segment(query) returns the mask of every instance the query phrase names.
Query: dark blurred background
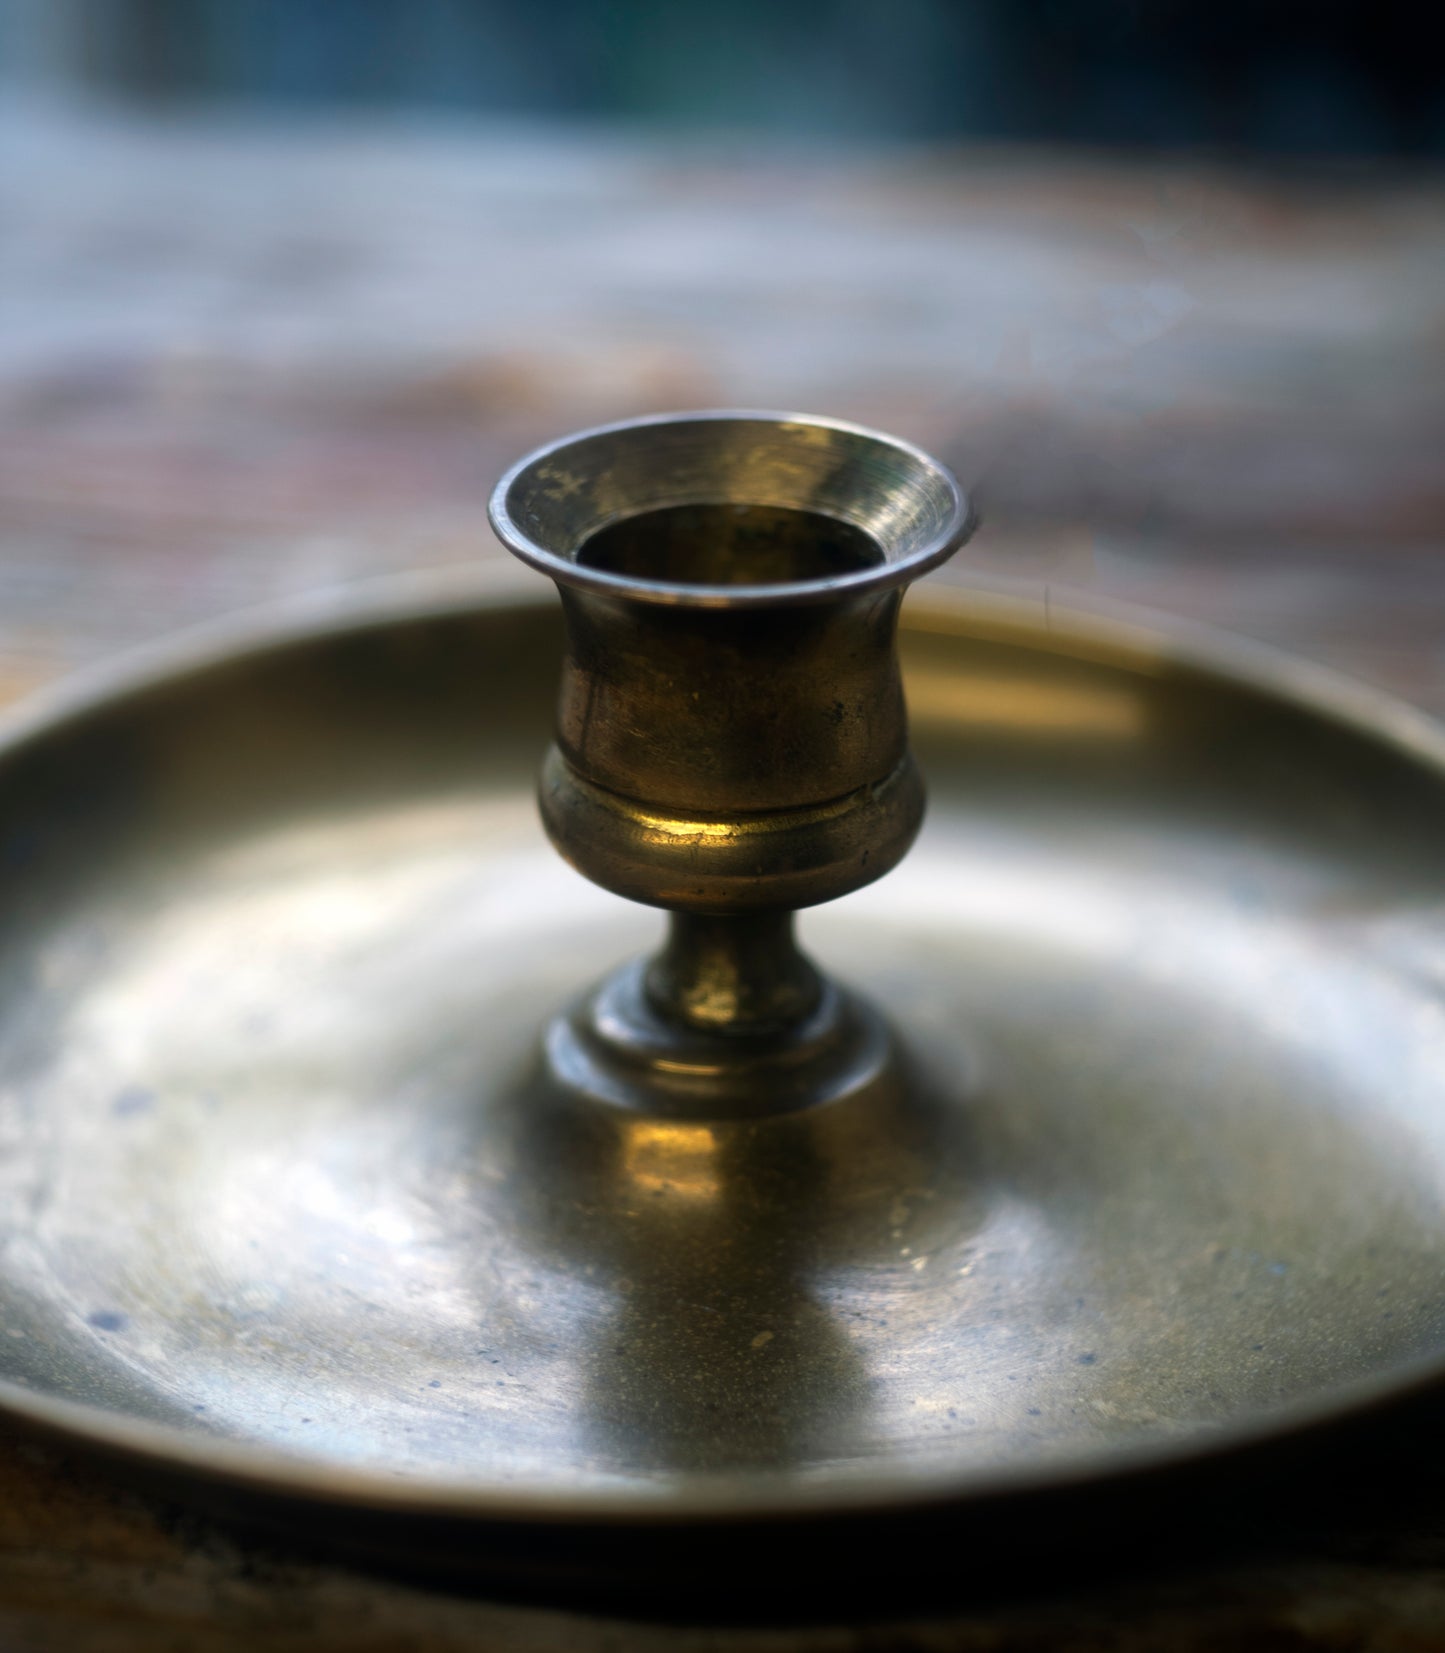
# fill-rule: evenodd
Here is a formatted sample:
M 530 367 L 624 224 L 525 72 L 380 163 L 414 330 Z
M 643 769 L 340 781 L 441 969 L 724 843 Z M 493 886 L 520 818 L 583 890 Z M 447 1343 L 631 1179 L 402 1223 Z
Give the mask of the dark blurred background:
M 1279 153 L 1430 154 L 1445 148 L 1445 97 L 1426 6 L 1390 0 L 960 0 L 488 0 L 0 0 L 0 62 L 9 76 L 145 103 L 245 102 L 281 107 L 440 110 L 730 129 L 857 140 L 978 138 L 1114 145 L 1208 145 Z
M 1265 638 L 1445 708 L 1445 98 L 1426 8 L 1333 0 L 731 0 L 0 0 L 0 701 L 95 657 L 228 610 L 402 571 L 500 557 L 483 512 L 489 480 L 526 447 L 591 422 L 705 405 L 801 408 L 881 426 L 939 451 L 974 489 L 986 526 L 946 577 L 1006 581 L 1047 603 L 1115 597 Z

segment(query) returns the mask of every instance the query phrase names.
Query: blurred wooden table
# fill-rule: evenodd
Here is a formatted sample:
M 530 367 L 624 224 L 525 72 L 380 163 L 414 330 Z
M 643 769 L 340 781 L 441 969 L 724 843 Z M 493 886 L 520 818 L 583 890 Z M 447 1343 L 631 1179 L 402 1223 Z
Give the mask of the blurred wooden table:
M 1253 634 L 1445 710 L 1445 180 L 1354 173 L 1263 176 L 1192 164 L 990 152 L 786 157 L 736 147 L 662 152 L 612 138 L 67 122 L 0 111 L 0 700 L 185 624 L 294 592 L 498 554 L 484 522 L 485 493 L 502 463 L 536 439 L 643 410 L 717 404 L 822 410 L 896 430 L 946 454 L 976 489 L 988 527 L 948 577 L 1022 582 L 1043 603 L 1079 588 Z M 655 1647 L 1021 1649 L 1445 1648 L 1445 1529 L 1423 1514 L 1275 1562 L 1078 1600 L 852 1631 L 685 1633 L 452 1599 L 247 1546 L 0 1435 L 0 1651 L 69 1650 Z

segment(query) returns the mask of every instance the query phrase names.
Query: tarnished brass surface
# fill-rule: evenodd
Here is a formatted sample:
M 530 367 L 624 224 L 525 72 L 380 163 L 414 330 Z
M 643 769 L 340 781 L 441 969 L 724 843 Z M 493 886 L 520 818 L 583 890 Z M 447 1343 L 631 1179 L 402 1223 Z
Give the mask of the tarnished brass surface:
M 903 1082 L 886 1030 L 869 1005 L 828 983 L 796 948 L 789 913 L 868 885 L 892 869 L 912 844 L 924 812 L 923 786 L 910 750 L 896 648 L 898 610 L 907 583 L 949 557 L 970 531 L 969 507 L 951 473 L 914 447 L 852 425 L 788 414 L 706 412 L 643 418 L 565 438 L 520 461 L 499 482 L 490 505 L 493 524 L 512 552 L 556 580 L 566 633 L 556 741 L 544 765 L 539 800 L 548 835 L 571 864 L 608 890 L 674 913 L 667 950 L 650 968 L 624 967 L 552 1028 L 546 1048 L 556 1082 L 611 1104 L 699 1120 L 769 1115 Z
M 11 1413 L 211 1488 L 243 1489 L 319 1529 L 370 1518 L 371 1545 L 443 1546 L 477 1566 L 517 1523 L 599 1533 L 611 1522 L 710 1554 L 716 1518 L 813 1522 L 839 1510 L 986 1509 L 1010 1490 L 1097 1486 L 1334 1416 L 1445 1371 L 1445 930 L 1445 739 L 1395 703 L 1253 652 L 994 598 L 916 592 L 901 627 L 904 677 L 931 809 L 914 851 L 889 879 L 803 917 L 808 950 L 842 982 L 867 985 L 910 1053 L 910 1083 L 894 1095 L 760 1120 L 701 1122 L 584 1106 L 545 1082 L 537 1047 L 553 1005 L 655 940 L 657 916 L 595 889 L 557 859 L 534 823 L 536 756 L 552 728 L 562 629 L 552 605 L 479 585 L 403 594 L 314 625 L 304 617 L 62 695 L 10 721 L 0 757 L 0 1393 Z

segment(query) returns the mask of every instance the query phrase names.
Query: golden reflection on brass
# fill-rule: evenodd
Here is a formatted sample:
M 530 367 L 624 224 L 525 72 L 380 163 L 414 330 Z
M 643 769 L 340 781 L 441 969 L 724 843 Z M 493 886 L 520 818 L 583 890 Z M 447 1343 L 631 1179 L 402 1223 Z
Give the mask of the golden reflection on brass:
M 669 1121 L 638 1120 L 627 1123 L 622 1155 L 623 1171 L 641 1193 L 670 1192 L 691 1200 L 709 1200 L 717 1198 L 720 1188 L 717 1164 L 718 1143 L 712 1126 Z
M 1055 684 L 936 670 L 911 674 L 908 684 L 908 709 L 915 724 L 937 721 L 951 728 L 974 728 L 984 731 L 1003 731 L 1016 738 L 1064 734 L 1087 740 L 1122 741 L 1138 739 L 1144 732 L 1148 704 L 1132 690 L 1100 687 L 1086 688 L 1074 683 Z

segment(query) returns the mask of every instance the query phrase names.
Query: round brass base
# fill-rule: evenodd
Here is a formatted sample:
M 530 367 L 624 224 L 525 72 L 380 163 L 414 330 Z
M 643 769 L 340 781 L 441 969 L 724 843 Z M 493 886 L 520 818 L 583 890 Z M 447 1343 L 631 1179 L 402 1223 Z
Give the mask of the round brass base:
M 902 1083 L 896 1046 L 880 1016 L 866 1002 L 823 979 L 818 1002 L 807 1019 L 782 1031 L 727 1035 L 720 1053 L 717 1035 L 692 1030 L 660 1015 L 647 990 L 648 963 L 638 959 L 610 975 L 596 991 L 551 1024 L 544 1039 L 548 1070 L 556 1085 L 592 1099 L 656 1117 L 694 1120 L 753 1119 L 830 1104 L 875 1089 L 895 1089 Z
M 802 921 L 808 951 L 882 1007 L 900 1048 L 842 1003 L 824 1013 L 840 1078 L 829 1100 L 804 1111 L 709 1119 L 637 1111 L 592 1012 L 546 1029 L 556 1006 L 657 944 L 658 917 L 596 891 L 557 860 L 536 826 L 533 775 L 549 722 L 559 630 L 550 607 L 462 588 L 215 648 L 29 715 L 0 752 L 0 1181 L 0 1401 L 16 1415 L 209 1486 L 370 1520 L 371 1546 L 440 1541 L 481 1565 L 520 1528 L 662 1530 L 709 1545 L 710 1524 L 966 1505 L 1168 1465 L 1344 1412 L 1445 1371 L 1445 1014 L 1441 1011 L 1445 744 L 1411 713 L 1291 667 L 1054 611 L 1047 629 L 1005 599 L 913 598 L 902 637 L 916 745 L 932 801 L 918 849 L 890 878 Z M 642 989 L 624 973 L 601 1009 L 636 1017 Z

